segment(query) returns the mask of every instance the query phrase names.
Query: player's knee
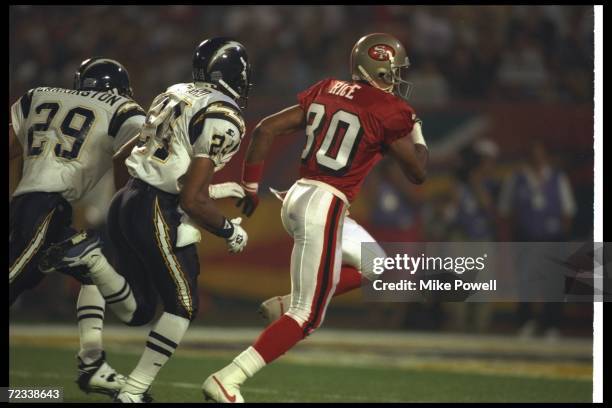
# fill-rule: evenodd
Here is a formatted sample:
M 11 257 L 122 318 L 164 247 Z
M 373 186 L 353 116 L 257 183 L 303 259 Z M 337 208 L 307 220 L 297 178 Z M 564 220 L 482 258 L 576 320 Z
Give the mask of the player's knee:
M 310 313 L 310 308 L 304 308 L 297 306 L 292 306 L 287 310 L 286 315 L 294 320 L 302 327 L 305 325 L 308 320 Z
M 382 247 L 376 242 L 368 242 L 367 245 L 364 245 L 361 263 L 361 272 L 363 276 L 367 279 L 371 281 L 378 279 L 379 275 L 374 272 L 374 259 L 377 258 L 382 259 L 386 258 L 386 253 Z
M 155 315 L 155 307 L 152 305 L 147 305 L 143 306 L 138 306 L 132 318 L 129 322 L 126 322 L 126 325 L 131 326 L 142 326 L 150 323 L 154 319 Z
M 182 317 L 191 321 L 195 319 L 199 310 L 198 305 L 193 303 L 186 305 L 178 305 L 174 302 L 169 305 L 164 305 L 164 311 L 168 313 Z

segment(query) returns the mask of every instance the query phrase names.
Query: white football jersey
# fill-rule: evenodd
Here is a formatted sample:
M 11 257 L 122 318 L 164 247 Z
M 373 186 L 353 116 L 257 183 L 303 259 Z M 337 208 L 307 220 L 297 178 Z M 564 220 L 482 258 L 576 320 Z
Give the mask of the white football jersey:
M 205 84 L 184 83 L 174 85 L 155 98 L 148 113 L 141 135 L 141 141 L 128 158 L 126 164 L 131 175 L 159 189 L 172 194 L 179 194 L 181 187 L 180 178 L 186 173 L 193 157 L 205 157 L 213 161 L 216 172 L 225 166 L 239 149 L 245 130 L 245 126 L 240 109 L 233 99 Z
M 60 88 L 40 87 L 31 90 L 22 96 L 11 108 L 12 124 L 15 133 L 23 149 L 23 168 L 22 177 L 13 196 L 31 192 L 59 192 L 67 201 L 76 201 L 92 189 L 101 178 L 112 166 L 112 155 L 126 142 L 136 135 L 144 122 L 145 114 L 142 108 L 135 102 L 112 91 L 83 91 Z

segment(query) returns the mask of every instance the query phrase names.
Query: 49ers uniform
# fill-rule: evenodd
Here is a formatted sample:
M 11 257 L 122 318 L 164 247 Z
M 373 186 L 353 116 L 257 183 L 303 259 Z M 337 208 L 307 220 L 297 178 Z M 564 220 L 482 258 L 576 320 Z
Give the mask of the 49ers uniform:
M 306 144 L 301 157 L 300 179 L 289 190 L 283 204 L 281 216 L 284 227 L 295 241 L 291 259 L 292 299 L 287 315 L 294 319 L 303 329 L 303 334 L 307 335 L 321 324 L 338 280 L 342 261 L 342 233 L 347 207 L 356 196 L 365 178 L 373 166 L 381 159 L 386 147 L 401 137 L 409 136 L 416 119 L 413 109 L 400 98 L 368 85 L 331 79 L 321 81 L 298 95 L 298 102 L 306 114 Z

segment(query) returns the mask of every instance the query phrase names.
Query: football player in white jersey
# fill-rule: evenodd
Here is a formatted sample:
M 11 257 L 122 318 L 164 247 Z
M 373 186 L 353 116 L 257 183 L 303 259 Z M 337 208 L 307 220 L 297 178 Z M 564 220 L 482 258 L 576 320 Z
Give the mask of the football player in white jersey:
M 117 252 L 117 269 L 127 280 L 122 287 L 96 273 L 89 273 L 103 295 L 117 288 L 111 298 L 118 305 L 123 305 L 130 315 L 121 319 L 131 325 L 145 325 L 154 318 L 159 295 L 164 311 L 149 333 L 143 355 L 116 397 L 117 402 L 148 402 L 152 400 L 148 391 L 158 372 L 173 354 L 198 310 L 197 278 L 200 270 L 196 246 L 200 239 L 199 226 L 226 240 L 230 253 L 242 252 L 247 242 L 247 234 L 240 225 L 241 218 L 227 220 L 212 202 L 210 183 L 214 173 L 224 167 L 238 151 L 245 132 L 245 126 L 239 102 L 246 101 L 250 84 L 250 67 L 245 47 L 229 38 L 213 38 L 204 41 L 196 48 L 193 59 L 193 82 L 173 85 L 154 99 L 139 137 L 126 144 L 115 157 L 115 181 L 118 186 L 128 182 L 113 198 L 107 218 L 108 234 Z M 102 259 L 98 239 L 86 232 L 74 240 L 72 248 L 58 248 L 64 262 L 71 265 L 86 265 L 93 271 Z M 132 296 L 136 303 L 126 302 Z
M 91 190 L 112 165 L 112 156 L 122 145 L 137 135 L 144 121 L 145 113 L 133 99 L 128 73 L 119 62 L 105 58 L 98 57 L 85 60 L 75 74 L 74 89 L 39 87 L 26 92 L 11 108 L 11 126 L 9 130 L 9 159 L 23 156 L 22 176 L 10 202 L 9 263 L 9 288 L 10 306 L 25 291 L 38 285 L 45 276 L 38 268 L 45 250 L 53 244 L 73 235 L 71 202 L 78 200 Z M 76 304 L 80 339 L 78 386 L 85 392 L 110 393 L 119 388 L 125 379 L 116 373 L 105 361 L 101 333 L 106 302 L 94 284 L 76 268 L 60 267 L 59 271 L 75 277 L 83 284 Z

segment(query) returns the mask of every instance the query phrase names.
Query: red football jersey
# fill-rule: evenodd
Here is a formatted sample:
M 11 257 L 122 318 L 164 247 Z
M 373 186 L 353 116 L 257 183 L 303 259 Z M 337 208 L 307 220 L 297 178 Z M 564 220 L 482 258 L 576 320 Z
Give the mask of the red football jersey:
M 396 96 L 364 83 L 342 81 L 331 78 L 320 81 L 297 96 L 300 105 L 306 114 L 307 125 L 306 130 L 307 142 L 301 158 L 300 176 L 324 182 L 343 192 L 350 202 L 354 200 L 365 178 L 371 169 L 382 157 L 382 150 L 399 138 L 409 135 L 416 119 L 413 109 L 404 101 Z

